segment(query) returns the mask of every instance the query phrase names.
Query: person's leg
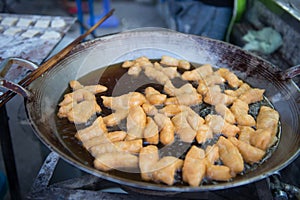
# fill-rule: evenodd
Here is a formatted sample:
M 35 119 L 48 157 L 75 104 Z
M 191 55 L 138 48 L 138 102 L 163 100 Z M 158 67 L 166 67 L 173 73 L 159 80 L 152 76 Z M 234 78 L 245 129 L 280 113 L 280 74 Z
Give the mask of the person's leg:
M 232 8 L 226 7 L 215 7 L 214 10 L 215 8 L 214 16 L 212 20 L 208 30 L 204 33 L 201 35 L 205 36 L 209 36 L 208 37 L 220 40 L 224 40 L 226 35 L 227 30 L 232 16 Z
M 176 30 L 180 32 L 204 36 L 216 39 L 223 40 L 225 37 L 226 31 L 232 15 L 232 8 L 226 7 L 217 7 L 205 4 L 198 1 L 183 1 L 171 0 L 166 2 L 165 3 L 165 17 L 166 21 L 170 28 Z

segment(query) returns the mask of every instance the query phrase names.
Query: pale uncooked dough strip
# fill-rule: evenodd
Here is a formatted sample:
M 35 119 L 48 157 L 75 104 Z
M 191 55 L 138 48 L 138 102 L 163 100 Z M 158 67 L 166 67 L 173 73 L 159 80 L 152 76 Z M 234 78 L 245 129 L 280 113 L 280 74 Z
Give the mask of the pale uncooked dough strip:
M 30 19 L 23 19 L 21 18 L 16 25 L 17 26 L 23 27 L 27 27 L 31 25 L 33 21 Z
M 25 32 L 21 34 L 21 36 L 27 38 L 31 38 L 38 34 L 40 32 L 37 30 L 30 29 Z
M 55 31 L 46 31 L 41 37 L 41 39 L 56 39 L 61 37 L 61 34 Z
M 65 26 L 66 24 L 64 20 L 62 19 L 54 19 L 51 23 L 51 27 L 54 28 L 60 28 Z
M 7 17 L 3 19 L 1 23 L 2 25 L 11 26 L 15 24 L 18 19 L 19 18 L 11 17 Z
M 16 28 L 12 27 L 10 28 L 6 30 L 5 30 L 3 34 L 6 35 L 8 35 L 13 36 L 22 31 L 22 29 L 20 28 Z
M 49 25 L 50 24 L 50 20 L 38 20 L 35 25 L 35 27 L 42 28 L 47 28 Z

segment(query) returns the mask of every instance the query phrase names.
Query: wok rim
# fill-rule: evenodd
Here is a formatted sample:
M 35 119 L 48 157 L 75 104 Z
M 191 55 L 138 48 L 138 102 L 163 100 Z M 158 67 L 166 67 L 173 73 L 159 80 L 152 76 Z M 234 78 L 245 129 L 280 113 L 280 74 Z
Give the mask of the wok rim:
M 164 184 L 151 182 L 142 181 L 138 181 L 121 177 L 106 173 L 86 165 L 82 163 L 58 149 L 58 147 L 52 144 L 41 134 L 40 134 L 36 125 L 33 121 L 29 113 L 28 104 L 30 101 L 30 99 L 25 99 L 24 103 L 27 116 L 36 135 L 44 145 L 48 147 L 50 151 L 57 153 L 59 157 L 76 168 L 95 176 L 118 184 L 140 189 L 162 192 L 172 192 L 176 193 L 191 192 L 198 192 L 213 191 L 233 188 L 246 185 L 254 182 L 259 181 L 270 176 L 286 167 L 290 164 L 296 159 L 297 159 L 300 153 L 299 147 L 298 150 L 284 162 L 269 170 L 265 173 L 248 178 L 245 180 L 236 180 L 225 182 L 220 182 L 215 185 L 201 185 L 197 187 L 185 186 L 169 186 Z M 201 36 L 189 35 L 194 38 L 199 38 L 228 46 L 231 48 L 239 50 L 247 54 L 251 57 L 254 57 L 260 61 L 266 63 L 270 66 L 281 71 L 278 67 L 266 60 L 258 56 L 253 53 L 246 51 L 239 47 L 229 43 L 222 41 L 216 40 Z M 123 33 L 115 33 L 102 36 L 101 37 L 85 41 L 77 45 L 66 57 L 67 58 L 83 50 L 94 43 L 101 42 L 101 40 L 108 38 L 112 36 L 113 37 L 118 34 L 125 34 L 129 32 L 125 32 Z M 300 91 L 298 87 L 293 80 L 289 80 L 291 84 L 295 86 L 298 92 Z M 57 65 L 65 60 L 65 57 L 64 59 L 57 64 Z

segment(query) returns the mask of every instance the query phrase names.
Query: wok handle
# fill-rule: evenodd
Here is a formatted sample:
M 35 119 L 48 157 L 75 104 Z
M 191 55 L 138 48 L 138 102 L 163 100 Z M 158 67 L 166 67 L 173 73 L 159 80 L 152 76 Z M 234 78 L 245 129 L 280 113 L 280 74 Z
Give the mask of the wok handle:
M 13 65 L 17 65 L 32 71 L 36 70 L 38 67 L 35 63 L 19 58 L 11 57 L 3 60 L 0 66 L 0 87 L 10 90 L 17 93 L 21 95 L 25 98 L 29 98 L 31 96 L 29 91 L 23 87 L 18 84 L 19 83 L 14 83 L 13 81 L 9 80 L 8 81 L 5 77 L 9 70 Z
M 281 80 L 285 80 L 293 78 L 299 75 L 300 75 L 300 65 L 295 65 L 297 66 L 294 66 L 280 73 L 280 76 Z

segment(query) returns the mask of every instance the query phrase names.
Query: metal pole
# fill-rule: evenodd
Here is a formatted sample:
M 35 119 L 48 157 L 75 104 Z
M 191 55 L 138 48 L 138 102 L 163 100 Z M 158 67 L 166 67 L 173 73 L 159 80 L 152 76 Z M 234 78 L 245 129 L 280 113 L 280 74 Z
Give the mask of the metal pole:
M 0 134 L 1 148 L 4 161 L 5 168 L 7 176 L 9 187 L 10 192 L 10 196 L 12 200 L 17 200 L 21 199 L 21 196 L 19 183 L 18 178 L 15 161 L 12 143 L 11 136 L 9 128 L 8 119 L 6 108 L 7 107 L 3 106 L 0 109 Z
M 78 21 L 82 24 L 84 24 L 82 5 L 82 1 L 80 0 L 76 0 L 77 9 L 77 13 Z M 84 32 L 84 27 L 82 26 L 80 26 L 80 33 L 83 34 Z

